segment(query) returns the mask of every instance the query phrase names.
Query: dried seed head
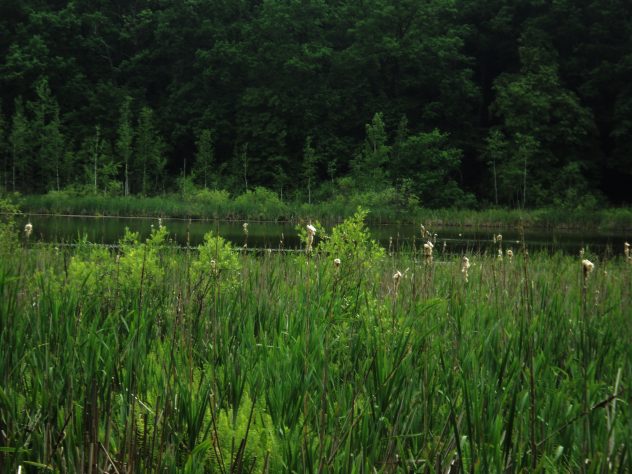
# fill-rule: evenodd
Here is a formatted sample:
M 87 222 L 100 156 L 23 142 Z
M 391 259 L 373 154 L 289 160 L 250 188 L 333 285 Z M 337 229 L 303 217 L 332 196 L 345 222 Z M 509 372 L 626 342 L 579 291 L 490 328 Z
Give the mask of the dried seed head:
M 428 242 L 424 244 L 424 255 L 426 256 L 430 256 L 432 255 L 433 249 L 434 246 L 432 242 L 428 241 Z
M 335 258 L 334 261 L 334 266 L 337 268 L 339 268 L 341 263 L 341 260 L 339 258 Z
M 33 228 L 32 224 L 29 221 L 25 226 L 24 231 L 26 235 L 27 239 L 31 235 Z
M 582 266 L 585 278 L 592 272 L 594 268 L 594 264 L 589 260 L 588 259 L 584 259 L 583 261 L 582 259 Z
M 500 234 L 499 233 L 496 237 L 496 241 L 499 243 L 502 242 L 502 235 Z
M 161 228 L 162 228 L 163 224 L 162 223 L 162 218 L 158 218 L 158 227 Z
M 463 273 L 464 279 L 467 284 L 468 281 L 468 271 L 471 265 L 470 264 L 469 259 L 465 256 L 463 256 L 461 266 L 461 272 Z
M 512 249 L 508 249 L 506 252 L 507 257 L 511 260 L 509 261 L 511 261 L 513 257 L 513 253 Z
M 398 269 L 393 275 L 393 283 L 394 295 L 396 296 L 398 295 L 398 291 L 399 285 L 403 276 L 403 275 Z
M 312 224 L 308 224 L 306 227 L 309 235 L 310 234 L 315 235 L 316 231 L 316 229 Z
M 585 252 L 584 248 L 581 248 L 579 252 L 580 259 L 581 258 L 583 258 L 585 253 Z
M 248 235 L 248 223 L 246 222 L 244 222 L 242 226 L 244 234 L 247 235 Z
M 627 242 L 625 242 L 624 245 L 624 254 L 627 259 L 631 258 L 630 244 Z

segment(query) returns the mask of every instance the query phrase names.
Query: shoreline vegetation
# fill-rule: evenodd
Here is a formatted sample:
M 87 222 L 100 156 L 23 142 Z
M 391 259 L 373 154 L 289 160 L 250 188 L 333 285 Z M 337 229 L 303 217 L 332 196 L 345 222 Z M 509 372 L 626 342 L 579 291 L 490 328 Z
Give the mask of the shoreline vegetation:
M 16 472 L 34 467 L 57 472 L 446 472 L 457 465 L 459 472 L 628 472 L 631 465 L 630 383 L 632 372 L 630 285 L 632 270 L 629 248 L 606 260 L 588 252 L 580 257 L 511 251 L 498 239 L 498 255 L 456 255 L 440 266 L 433 258 L 433 246 L 428 242 L 419 256 L 390 254 L 371 239 L 361 210 L 326 234 L 319 225 L 302 225 L 306 251 L 292 255 L 267 254 L 253 259 L 210 231 L 195 254 L 167 247 L 168 227 L 159 224 L 144 243 L 135 232 L 125 232 L 116 251 L 84 245 L 70 250 L 21 246 L 12 234 L 12 222 L 0 226 L 0 404 L 0 472 Z
M 274 192 L 264 188 L 258 188 L 233 197 L 225 190 L 203 190 L 192 195 L 172 194 L 151 197 L 86 195 L 78 196 L 62 192 L 53 192 L 43 195 L 14 196 L 11 201 L 17 204 L 24 214 L 112 217 L 156 217 L 189 219 L 269 221 L 278 222 L 300 222 L 312 219 L 318 219 L 325 222 L 339 222 L 353 215 L 359 206 L 369 211 L 368 220 L 371 224 L 414 223 L 421 222 L 431 226 L 494 227 L 516 227 L 564 230 L 623 231 L 632 229 L 632 207 L 594 209 L 569 209 L 562 207 L 551 207 L 525 210 L 496 208 L 478 209 L 430 209 L 398 202 L 397 196 L 386 193 L 365 193 L 337 196 L 332 199 L 311 204 L 297 201 L 284 201 Z

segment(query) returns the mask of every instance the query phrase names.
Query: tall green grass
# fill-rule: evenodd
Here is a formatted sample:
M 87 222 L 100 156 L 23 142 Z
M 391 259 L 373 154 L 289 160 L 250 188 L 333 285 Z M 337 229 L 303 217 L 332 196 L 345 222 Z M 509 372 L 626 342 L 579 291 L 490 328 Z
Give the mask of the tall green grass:
M 619 257 L 594 263 L 596 268 L 585 280 L 579 258 L 517 253 L 512 260 L 472 254 L 467 283 L 461 270 L 461 256 L 446 252 L 428 263 L 417 250 L 391 255 L 370 241 L 359 214 L 319 242 L 313 254 L 289 255 L 271 252 L 256 258 L 237 251 L 212 234 L 199 251 L 175 250 L 165 239 L 167 234 L 158 228 L 146 243 L 129 233 L 116 253 L 85 246 L 63 250 L 14 246 L 0 257 L 0 471 L 108 472 L 528 472 L 625 472 L 630 470 L 632 350 L 632 266 Z
M 283 201 L 273 192 L 260 187 L 252 191 L 232 197 L 225 191 L 202 190 L 190 196 L 172 195 L 149 197 L 131 197 L 94 195 L 78 196 L 63 192 L 52 192 L 46 195 L 23 196 L 18 199 L 21 208 L 26 213 L 85 215 L 176 217 L 187 218 L 268 220 L 273 221 L 293 221 L 314 218 L 330 222 L 339 222 L 353 215 L 359 205 L 369 210 L 371 221 L 377 223 L 408 222 L 423 222 L 433 225 L 471 227 L 521 227 L 617 230 L 632 229 L 632 210 L 626 208 L 569 210 L 552 208 L 531 210 L 490 209 L 475 211 L 468 209 L 426 209 L 422 207 L 410 207 L 379 193 L 367 193 L 335 196 L 327 200 L 311 204 L 295 201 Z

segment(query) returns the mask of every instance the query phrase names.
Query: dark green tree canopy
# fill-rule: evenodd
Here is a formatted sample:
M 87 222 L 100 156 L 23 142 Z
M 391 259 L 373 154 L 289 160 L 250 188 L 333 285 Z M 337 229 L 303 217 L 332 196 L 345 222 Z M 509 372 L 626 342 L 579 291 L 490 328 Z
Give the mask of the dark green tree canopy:
M 155 194 L 177 189 L 181 176 L 202 187 L 221 185 L 233 193 L 262 185 L 282 194 L 312 201 L 337 186 L 337 178 L 359 190 L 404 188 L 425 206 L 495 204 L 507 206 L 574 205 L 590 202 L 630 203 L 628 185 L 632 175 L 632 3 L 621 0 L 518 0 L 341 0 L 245 0 L 225 1 L 137 0 L 129 2 L 24 0 L 0 3 L 0 100 L 4 117 L 0 137 L 0 185 L 3 191 L 39 192 L 90 185 L 85 169 L 94 169 L 94 155 L 87 152 L 98 127 L 103 145 L 103 173 L 111 184 L 96 187 L 104 192 Z M 565 172 L 571 189 L 560 189 L 558 177 Z

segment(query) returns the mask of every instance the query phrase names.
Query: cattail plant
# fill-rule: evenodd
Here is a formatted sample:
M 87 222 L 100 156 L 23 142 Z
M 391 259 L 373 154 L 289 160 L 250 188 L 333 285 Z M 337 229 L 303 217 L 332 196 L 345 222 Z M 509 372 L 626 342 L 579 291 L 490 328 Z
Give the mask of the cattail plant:
M 502 234 L 498 234 L 494 236 L 494 242 L 498 244 L 498 259 L 501 260 L 502 260 L 503 257 L 502 242 L 503 239 Z
M 464 279 L 464 280 L 467 284 L 468 280 L 468 271 L 471 265 L 469 261 L 468 257 L 464 256 L 462 257 L 461 266 L 461 271 L 463 275 Z
M 587 259 L 583 259 L 581 263 L 582 263 L 583 284 L 581 290 L 581 301 L 582 313 L 586 318 L 587 314 L 587 284 L 588 278 L 590 274 L 594 269 L 594 265 L 591 261 Z
M 424 245 L 424 252 L 423 250 L 425 262 L 428 264 L 431 264 L 433 259 L 433 249 L 434 245 L 431 241 L 427 241 Z
M 248 223 L 246 222 L 244 222 L 242 226 L 243 231 L 244 235 L 244 243 L 243 248 L 244 250 L 247 249 L 248 245 L 247 244 L 249 232 L 248 229 Z
M 394 273 L 392 277 L 393 281 L 393 288 L 395 296 L 397 296 L 400 282 L 403 276 L 403 275 L 399 270 Z
M 307 254 L 312 252 L 312 248 L 314 237 L 316 232 L 316 228 L 311 224 L 306 225 L 307 231 L 307 241 L 306 250 Z
M 24 230 L 26 238 L 28 239 L 31 236 L 33 228 L 32 224 L 29 221 L 25 226 Z

